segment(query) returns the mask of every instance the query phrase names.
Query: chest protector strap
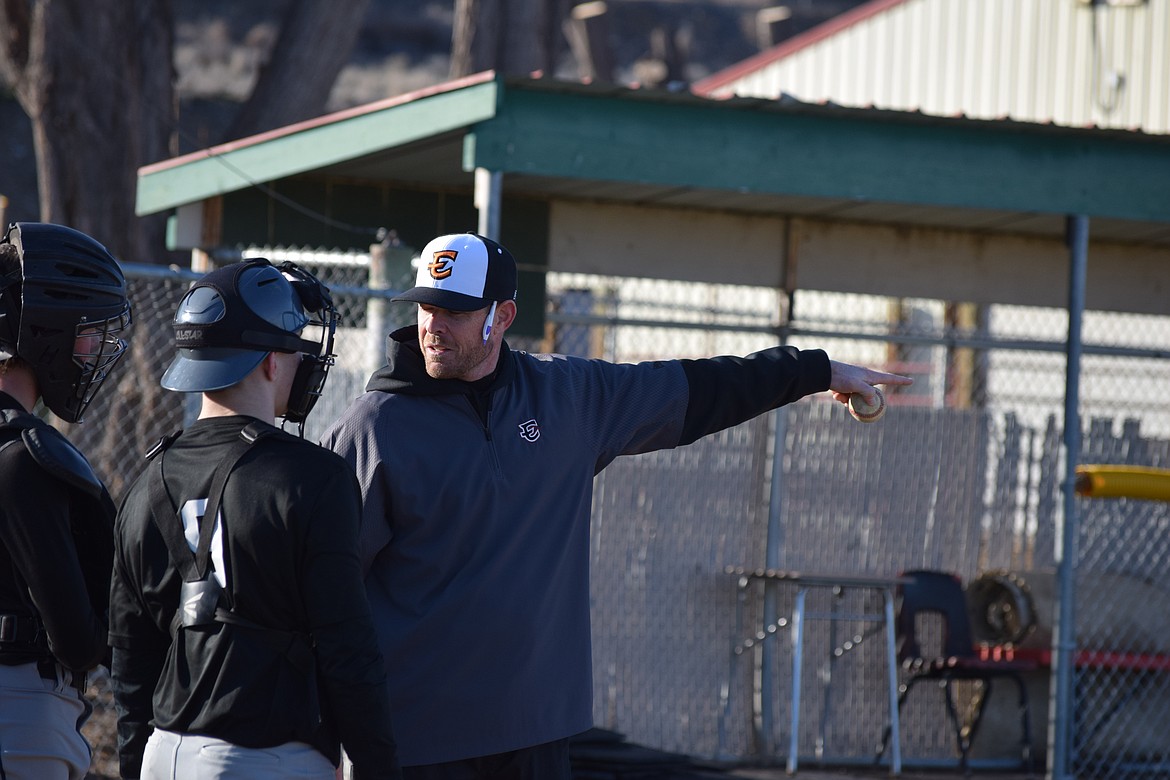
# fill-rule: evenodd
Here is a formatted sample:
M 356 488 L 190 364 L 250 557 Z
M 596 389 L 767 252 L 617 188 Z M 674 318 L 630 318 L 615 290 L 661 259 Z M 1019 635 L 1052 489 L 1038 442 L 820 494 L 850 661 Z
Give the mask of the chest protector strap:
M 221 605 L 225 595 L 217 580 L 210 576 L 210 548 L 221 501 L 228 477 L 240 460 L 258 440 L 275 432 L 274 428 L 254 421 L 244 427 L 213 473 L 204 512 L 199 521 L 199 534 L 196 549 L 193 553 L 185 537 L 182 519 L 166 492 L 163 469 L 165 451 L 178 435 L 166 437 L 147 455 L 152 459 L 149 484 L 152 518 L 166 544 L 171 560 L 183 576 L 179 606 L 172 628 L 173 632 L 182 627 L 207 626 L 216 623 L 227 624 L 254 631 L 260 640 L 303 672 L 311 671 L 314 658 L 309 638 L 304 634 L 265 627 Z
M 170 442 L 165 440 L 152 457 L 148 486 L 151 504 L 152 518 L 163 538 L 173 563 L 178 569 L 183 579 L 179 608 L 180 624 L 186 626 L 205 625 L 214 621 L 222 590 L 217 581 L 210 576 L 210 549 L 220 505 L 227 480 L 239 461 L 256 441 L 271 432 L 271 428 L 257 423 L 249 423 L 232 443 L 212 475 L 205 510 L 198 523 L 198 541 L 194 553 L 187 542 L 181 517 L 167 494 L 163 471 L 166 447 Z

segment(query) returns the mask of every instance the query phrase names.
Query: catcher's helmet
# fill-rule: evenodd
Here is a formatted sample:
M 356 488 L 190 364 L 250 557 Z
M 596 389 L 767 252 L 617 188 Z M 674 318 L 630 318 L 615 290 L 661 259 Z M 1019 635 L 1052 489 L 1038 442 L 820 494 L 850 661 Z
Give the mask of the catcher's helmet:
M 115 258 L 99 243 L 83 233 L 64 226 L 45 223 L 15 223 L 9 226 L 0 243 L 13 246 L 20 262 L 0 279 L 0 360 L 19 357 L 33 369 L 42 401 L 54 414 L 69 423 L 80 422 L 84 412 L 126 348 L 126 343 L 118 334 L 130 324 L 131 317 L 124 276 Z
M 204 276 L 186 293 L 175 314 L 174 325 L 178 354 L 162 378 L 162 387 L 181 392 L 208 392 L 231 387 L 246 377 L 269 352 L 304 353 L 291 389 L 285 420 L 302 424 L 322 391 L 329 367 L 334 363 L 333 345 L 337 316 L 326 287 L 307 271 L 288 261 L 275 267 L 267 259 L 257 258 L 223 267 Z M 310 325 L 320 330 L 319 341 L 302 338 L 302 331 Z

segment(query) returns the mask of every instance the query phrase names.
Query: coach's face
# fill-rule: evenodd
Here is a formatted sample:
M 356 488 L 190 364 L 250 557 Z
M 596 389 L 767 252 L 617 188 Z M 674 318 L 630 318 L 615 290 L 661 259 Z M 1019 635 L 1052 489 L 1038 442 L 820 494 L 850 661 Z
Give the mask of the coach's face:
M 456 379 L 474 381 L 490 374 L 495 368 L 504 332 L 515 316 L 515 304 L 510 301 L 500 303 L 492 314 L 493 320 L 491 331 L 485 342 L 484 334 L 485 324 L 491 307 L 468 312 L 454 311 L 427 304 L 418 304 L 418 335 L 428 375 L 437 379 Z

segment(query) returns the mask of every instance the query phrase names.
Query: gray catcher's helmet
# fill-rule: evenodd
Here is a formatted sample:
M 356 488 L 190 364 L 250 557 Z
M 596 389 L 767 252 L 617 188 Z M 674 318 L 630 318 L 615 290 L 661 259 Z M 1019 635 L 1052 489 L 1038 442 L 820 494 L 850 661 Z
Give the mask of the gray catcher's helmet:
M 215 269 L 194 284 L 180 303 L 173 322 L 178 354 L 162 378 L 162 387 L 181 392 L 209 392 L 233 386 L 250 373 L 269 352 L 303 353 L 290 393 L 285 420 L 302 425 L 320 395 L 334 358 L 333 344 L 338 316 L 327 289 L 309 272 L 289 261 L 276 266 L 261 257 Z M 306 327 L 320 332 L 317 340 L 301 338 Z

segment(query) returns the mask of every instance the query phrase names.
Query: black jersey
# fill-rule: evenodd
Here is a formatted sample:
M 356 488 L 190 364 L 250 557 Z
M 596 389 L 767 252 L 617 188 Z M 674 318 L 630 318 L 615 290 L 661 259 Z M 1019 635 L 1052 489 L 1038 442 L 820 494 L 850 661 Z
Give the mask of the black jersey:
M 205 734 L 245 747 L 260 748 L 296 741 L 312 744 L 336 763 L 339 739 L 362 777 L 390 776 L 396 764 L 385 675 L 360 574 L 357 553 L 360 495 L 355 476 L 341 458 L 311 443 L 272 428 L 241 457 L 226 482 L 211 550 L 212 572 L 223 588 L 220 604 L 247 625 L 220 622 L 172 631 L 183 579 L 151 514 L 149 471 L 134 484 L 118 512 L 110 626 L 115 694 L 119 702 L 119 748 L 124 776 L 136 776 L 151 726 L 175 732 Z M 163 479 L 169 499 L 189 528 L 198 526 L 215 468 L 253 418 L 237 416 L 198 420 L 161 454 Z M 311 647 L 306 668 L 300 650 Z M 175 514 L 162 521 L 180 523 Z
M 89 670 L 107 657 L 106 611 L 112 550 L 113 505 L 103 488 L 98 495 L 90 495 L 48 471 L 32 455 L 24 445 L 19 428 L 5 427 L 0 435 L 0 615 L 19 617 L 21 630 L 13 642 L 0 642 L 0 663 L 13 664 L 33 662 L 51 653 L 61 664 L 76 671 Z M 23 407 L 10 396 L 0 391 L 0 411 L 24 412 Z M 43 626 L 43 635 L 37 630 L 23 628 L 30 625 Z

